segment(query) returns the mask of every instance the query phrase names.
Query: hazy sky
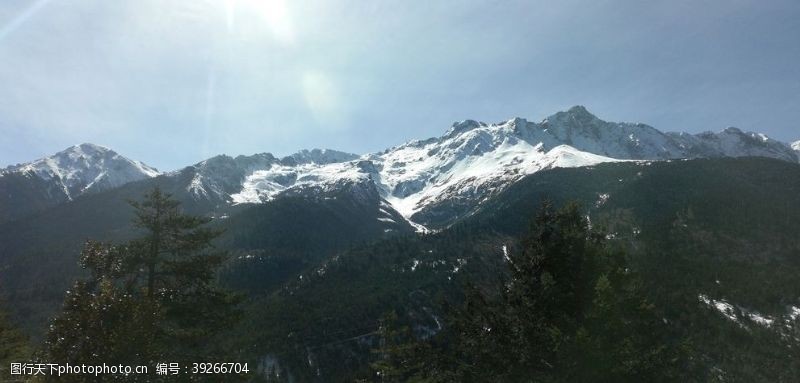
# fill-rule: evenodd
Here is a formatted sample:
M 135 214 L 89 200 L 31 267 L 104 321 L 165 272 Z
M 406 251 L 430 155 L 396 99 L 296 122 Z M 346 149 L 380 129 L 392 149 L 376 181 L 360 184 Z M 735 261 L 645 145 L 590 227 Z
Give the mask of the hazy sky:
M 785 141 L 800 139 L 800 0 L 533 1 L 201 0 L 1 0 L 0 5 L 0 166 L 31 160 L 81 142 L 99 143 L 164 170 L 175 169 L 220 153 L 245 154 L 268 151 L 281 156 L 303 148 L 324 147 L 360 153 L 379 150 L 412 139 L 441 135 L 455 120 L 472 119 L 494 122 L 518 116 L 536 120 L 579 103 L 605 120 L 645 122 L 660 129 L 696 132 L 733 126 L 761 132 Z

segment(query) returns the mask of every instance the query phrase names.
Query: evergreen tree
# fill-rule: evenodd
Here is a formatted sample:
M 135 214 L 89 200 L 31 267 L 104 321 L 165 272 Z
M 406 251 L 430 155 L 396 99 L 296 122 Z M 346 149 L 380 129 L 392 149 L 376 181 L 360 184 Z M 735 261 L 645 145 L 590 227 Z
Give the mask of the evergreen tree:
M 136 211 L 134 225 L 143 231 L 142 237 L 117 246 L 88 241 L 82 253 L 81 266 L 89 271 L 88 278 L 76 282 L 67 295 L 62 312 L 54 319 L 47 340 L 49 358 L 54 362 L 75 364 L 95 362 L 103 363 L 152 364 L 158 362 L 189 362 L 207 361 L 214 356 L 214 337 L 235 320 L 237 297 L 217 286 L 214 272 L 225 259 L 225 254 L 214 250 L 211 241 L 221 233 L 204 226 L 209 220 L 180 213 L 179 203 L 156 189 L 146 195 L 142 202 L 130 202 Z
M 506 382 L 555 381 L 672 381 L 687 377 L 689 346 L 672 341 L 670 331 L 641 292 L 637 276 L 629 269 L 624 255 L 607 244 L 603 233 L 591 228 L 575 203 L 556 211 L 546 203 L 535 218 L 522 241 L 522 251 L 509 256 L 507 279 L 498 286 L 468 287 L 464 304 L 448 312 L 449 324 L 430 344 L 434 349 L 428 353 L 420 353 L 419 357 L 435 360 L 446 381 L 470 382 L 499 381 Z M 443 381 L 426 374 L 405 370 L 396 363 L 390 365 L 396 377 L 408 373 L 421 381 Z M 403 359 L 402 348 L 395 346 L 386 350 L 388 360 Z M 415 366 L 414 361 L 406 361 L 404 365 Z
M 444 364 L 437 359 L 443 355 L 435 353 L 433 347 L 428 342 L 416 342 L 411 328 L 407 325 L 400 324 L 397 314 L 393 311 L 380 322 L 379 334 L 381 345 L 379 349 L 374 351 L 378 356 L 377 361 L 371 365 L 377 380 L 389 382 L 443 382 L 452 381 L 454 375 L 451 371 L 438 368 Z
M 215 272 L 225 259 L 225 253 L 213 249 L 212 241 L 222 233 L 206 226 L 209 218 L 186 215 L 181 212 L 179 202 L 157 188 L 146 195 L 142 202 L 130 202 L 135 209 L 134 225 L 143 231 L 144 236 L 131 242 L 132 256 L 131 269 L 136 271 L 134 279 L 140 283 L 145 296 L 152 305 L 161 307 L 163 315 L 158 324 L 158 337 L 163 347 L 173 350 L 171 356 L 190 360 L 208 341 L 214 334 L 226 328 L 238 314 L 234 309 L 239 297 L 220 288 L 215 282 Z
M 156 351 L 152 346 L 159 309 L 138 298 L 130 276 L 126 271 L 126 263 L 128 255 L 126 249 L 92 241 L 88 241 L 85 245 L 80 260 L 81 266 L 89 271 L 89 276 L 86 280 L 77 281 L 67 293 L 62 312 L 53 320 L 47 341 L 48 353 L 54 362 L 76 364 L 86 363 L 96 361 L 108 363 L 146 363 L 157 357 Z

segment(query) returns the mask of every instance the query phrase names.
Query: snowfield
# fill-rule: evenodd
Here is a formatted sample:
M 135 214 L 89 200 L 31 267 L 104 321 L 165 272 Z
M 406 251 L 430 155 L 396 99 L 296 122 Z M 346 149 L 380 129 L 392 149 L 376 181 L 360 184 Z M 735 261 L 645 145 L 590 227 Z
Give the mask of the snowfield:
M 412 216 L 432 204 L 439 203 L 455 196 L 467 196 L 482 200 L 522 177 L 544 169 L 559 167 L 577 167 L 621 160 L 580 150 L 551 139 L 550 147 L 535 139 L 531 140 L 530 132 L 519 130 L 529 128 L 523 119 L 514 119 L 498 124 L 487 124 L 468 121 L 457 123 L 442 137 L 421 141 L 415 141 L 378 153 L 368 154 L 351 161 L 335 163 L 320 163 L 313 161 L 298 165 L 271 164 L 265 169 L 255 170 L 244 178 L 240 192 L 231 195 L 232 203 L 257 203 L 269 201 L 287 190 L 311 185 L 331 189 L 343 181 L 359 182 L 370 181 L 376 185 L 386 204 L 415 225 Z

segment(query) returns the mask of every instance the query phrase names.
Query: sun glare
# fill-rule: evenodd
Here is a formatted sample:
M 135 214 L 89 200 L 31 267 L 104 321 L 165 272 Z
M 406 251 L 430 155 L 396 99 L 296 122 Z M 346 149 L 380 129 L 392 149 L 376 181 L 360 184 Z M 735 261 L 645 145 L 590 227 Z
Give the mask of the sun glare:
M 237 27 L 236 23 L 237 15 L 253 15 L 265 23 L 274 38 L 283 43 L 291 43 L 294 38 L 294 31 L 286 1 L 284 0 L 225 0 L 225 5 L 228 29 L 232 30 Z

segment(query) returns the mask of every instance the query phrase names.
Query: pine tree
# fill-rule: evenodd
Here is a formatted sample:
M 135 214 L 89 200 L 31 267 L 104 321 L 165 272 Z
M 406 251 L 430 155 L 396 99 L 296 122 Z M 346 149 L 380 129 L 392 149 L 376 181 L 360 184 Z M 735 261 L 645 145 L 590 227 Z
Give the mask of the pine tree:
M 451 373 L 450 381 L 469 382 L 498 381 L 502 382 L 557 381 L 669 381 L 687 379 L 688 348 L 669 339 L 672 335 L 641 291 L 638 277 L 629 269 L 625 255 L 608 244 L 603 233 L 591 228 L 576 204 L 569 204 L 557 211 L 545 203 L 521 242 L 522 251 L 509 256 L 507 278 L 499 286 L 467 287 L 464 303 L 448 312 L 448 326 L 431 343 L 441 370 Z M 395 346 L 388 353 L 403 349 Z M 414 374 L 417 379 L 424 375 Z
M 207 344 L 212 335 L 227 327 L 237 315 L 234 307 L 239 297 L 220 288 L 215 282 L 215 273 L 226 257 L 225 252 L 215 251 L 212 242 L 222 232 L 207 227 L 208 218 L 187 215 L 180 212 L 180 203 L 156 188 L 146 195 L 142 202 L 130 202 L 135 210 L 134 226 L 143 231 L 144 236 L 131 242 L 133 258 L 131 267 L 138 272 L 135 279 L 140 280 L 147 299 L 163 309 L 163 316 L 159 323 L 160 336 L 165 347 L 173 350 L 174 357 L 191 358 L 192 354 Z
M 374 379 L 381 382 L 446 382 L 451 381 L 453 374 L 447 370 L 442 370 L 437 367 L 444 364 L 437 360 L 441 356 L 436 354 L 430 344 L 423 342 L 415 342 L 413 333 L 409 326 L 400 323 L 396 312 L 392 311 L 381 322 L 379 334 L 381 344 L 380 348 L 374 351 L 379 358 L 370 366 L 375 373 Z
M 129 262 L 126 249 L 92 241 L 87 241 L 81 255 L 81 266 L 89 271 L 89 276 L 86 280 L 77 281 L 67 293 L 62 311 L 53 321 L 47 339 L 48 353 L 54 362 L 76 364 L 98 361 L 109 363 L 143 363 L 151 360 L 157 356 L 155 350 L 151 347 L 155 331 L 154 326 L 158 309 L 137 298 L 135 289 L 126 270 L 126 262 Z
M 213 355 L 213 338 L 237 318 L 237 296 L 218 287 L 214 273 L 225 258 L 225 253 L 213 250 L 212 241 L 221 233 L 206 227 L 208 219 L 186 215 L 181 212 L 179 203 L 155 188 L 140 202 L 130 202 L 137 214 L 133 224 L 143 232 L 141 237 L 120 245 L 103 244 L 92 241 L 87 242 L 81 255 L 81 266 L 89 271 L 88 278 L 76 282 L 67 295 L 62 312 L 54 319 L 47 340 L 48 355 L 54 362 L 75 364 L 95 362 L 135 364 L 148 364 L 159 361 L 179 362 L 206 361 Z

